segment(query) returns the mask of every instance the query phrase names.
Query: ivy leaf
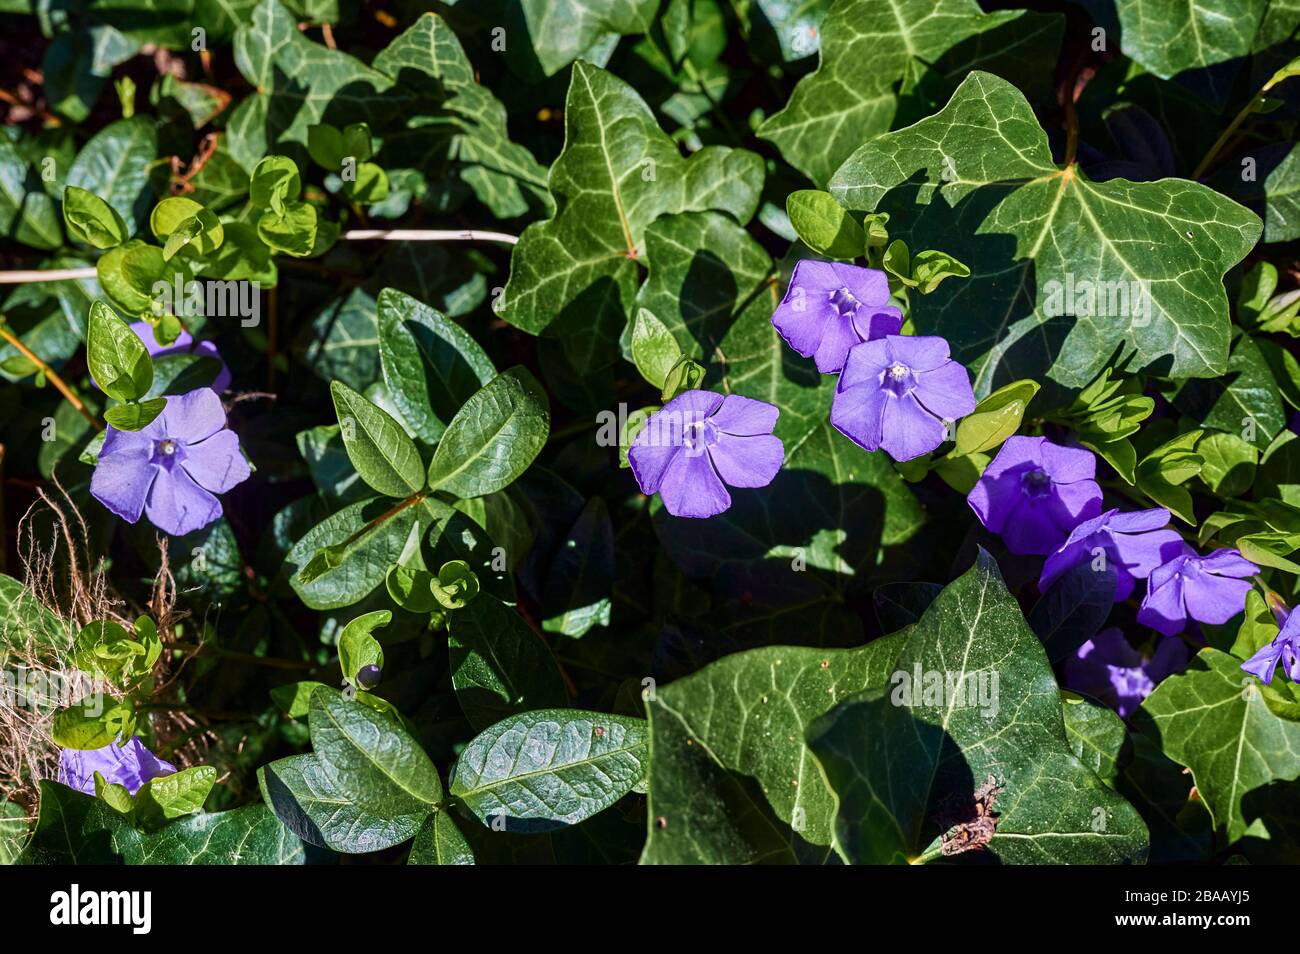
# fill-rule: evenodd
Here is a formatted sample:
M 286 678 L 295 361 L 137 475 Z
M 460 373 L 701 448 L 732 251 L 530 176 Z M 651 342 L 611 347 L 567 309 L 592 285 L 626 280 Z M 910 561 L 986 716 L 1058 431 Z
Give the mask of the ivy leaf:
M 286 828 L 265 805 L 251 805 L 218 813 L 201 813 L 182 818 L 151 834 L 132 837 L 119 836 L 124 863 L 132 865 L 297 865 L 306 863 L 301 841 Z
M 1051 662 L 1057 663 L 1066 658 L 1100 631 L 1113 609 L 1116 584 L 1116 570 L 1108 561 L 1099 569 L 1094 569 L 1090 561 L 1084 561 L 1063 574 L 1034 605 L 1028 617 L 1028 623 L 1041 640 Z
M 1061 169 L 1053 163 L 1047 139 L 1024 96 L 1007 82 L 984 72 L 972 72 L 941 111 L 907 129 L 884 135 L 862 147 L 835 173 L 830 192 L 851 209 L 874 210 L 888 202 L 910 246 L 945 248 L 970 266 L 972 276 L 913 301 L 912 318 L 920 334 L 940 334 L 951 342 L 955 358 L 976 370 L 975 393 L 983 396 L 1004 381 L 1017 378 L 1050 379 L 1065 387 L 1080 388 L 1092 381 L 1117 352 L 1135 368 L 1160 363 L 1161 373 L 1174 378 L 1221 376 L 1227 369 L 1230 326 L 1222 277 L 1258 240 L 1262 226 L 1253 214 L 1201 185 L 1180 180 L 1134 183 L 1119 179 L 1096 183 L 1085 180 L 1074 165 Z M 1089 289 L 1094 293 L 1092 313 L 1069 317 Z
M 1165 679 L 1144 702 L 1134 725 L 1150 724 L 1166 756 L 1191 769 L 1194 783 L 1217 826 L 1231 843 L 1244 835 L 1252 820 L 1243 813 L 1243 799 L 1253 791 L 1273 782 L 1300 778 L 1300 724 L 1276 715 L 1270 708 L 1256 678 L 1240 670 L 1240 660 L 1209 647 L 1200 651 L 1186 672 Z
M 542 832 L 576 824 L 611 805 L 643 780 L 649 759 L 647 725 L 644 720 L 575 710 L 555 709 L 526 712 L 503 720 L 471 740 L 457 761 L 448 790 L 484 825 L 492 828 L 494 820 L 510 832 Z
M 1124 723 L 1114 711 L 1075 693 L 1063 691 L 1061 695 L 1065 731 L 1073 754 L 1104 782 L 1113 787 L 1118 771 L 1118 763 L 1127 733 Z
M 1272 370 L 1258 342 L 1243 332 L 1233 347 L 1224 377 L 1218 379 L 1188 381 L 1173 398 L 1177 407 L 1204 427 L 1234 435 L 1250 442 L 1260 451 L 1266 450 L 1274 437 L 1286 426 L 1287 417 Z
M 520 5 L 527 28 L 527 36 L 544 74 L 550 77 L 597 45 L 623 35 L 650 33 L 659 0 L 532 0 L 522 0 Z
M 1264 241 L 1269 243 L 1290 241 L 1300 237 L 1300 146 L 1293 143 L 1278 143 L 1260 147 L 1247 153 L 1238 161 L 1229 162 L 1221 173 L 1212 178 L 1211 184 L 1259 214 L 1264 221 Z M 1244 165 L 1248 160 L 1251 164 L 1252 178 L 1244 177 Z
M 40 799 L 38 816 L 30 839 L 18 863 L 58 865 L 102 865 L 120 863 L 114 844 L 115 835 L 126 823 L 125 818 L 99 799 L 82 793 L 54 781 L 43 779 L 39 782 Z
M 975 794 L 991 777 L 1000 794 L 991 809 L 999 815 L 985 850 L 1001 863 L 1111 863 L 1144 861 L 1149 841 L 1142 818 L 1073 755 L 1063 722 L 1059 693 L 1048 661 L 989 555 L 981 550 L 973 567 L 946 588 L 905 636 L 888 685 L 843 703 L 808 730 L 808 739 L 838 800 L 835 847 L 855 864 L 940 858 L 940 837 L 948 826 L 975 818 Z
M 742 864 L 773 860 L 821 862 L 828 858 L 835 812 L 834 797 L 803 739 L 809 725 L 845 697 L 886 680 L 900 644 L 894 637 L 844 651 L 772 646 L 727 656 L 657 691 L 647 704 L 654 754 L 648 788 L 650 828 L 641 861 L 658 864 Z
M 403 428 L 385 411 L 341 382 L 333 381 L 330 388 L 347 453 L 360 477 L 376 491 L 390 497 L 405 498 L 424 488 L 424 469 L 419 450 Z
M 510 276 L 501 300 L 500 315 L 513 325 L 534 335 L 565 328 L 580 334 L 611 327 L 615 335 L 627 324 L 639 281 L 638 261 L 645 257 L 645 228 L 661 215 L 695 209 L 717 209 L 744 223 L 754 214 L 763 182 L 763 163 L 754 152 L 707 146 L 685 160 L 674 143 L 660 130 L 648 106 L 627 83 L 581 60 L 574 66 L 565 108 L 565 148 L 549 171 L 549 186 L 557 207 L 553 218 L 527 227 L 512 255 Z
M 525 471 L 545 445 L 549 434 L 549 410 L 546 394 L 534 377 L 522 366 L 500 373 L 465 402 L 447 427 L 429 464 L 428 479 L 430 487 L 465 498 L 484 496 L 506 487 Z
M 1025 89 L 1042 90 L 1057 58 L 1065 19 L 1059 15 L 1013 10 L 985 14 L 974 0 L 891 0 L 887 4 L 865 0 L 837 0 L 822 25 L 822 43 L 818 70 L 800 81 L 785 108 L 762 123 L 758 135 L 776 144 L 787 161 L 819 185 L 825 185 L 837 168 L 857 147 L 891 128 L 898 113 L 914 118 L 929 112 L 976 65 L 1009 79 Z
M 510 140 L 505 106 L 475 79 L 475 70 L 454 33 L 440 16 L 426 12 L 376 56 L 371 66 L 409 88 L 414 99 L 428 99 L 429 77 L 437 81 L 440 98 L 426 110 L 421 102 L 413 108 L 409 132 L 387 136 L 386 151 L 413 149 L 433 138 L 436 147 L 422 150 L 421 165 L 429 165 L 428 152 L 446 156 L 475 194 L 498 218 L 514 218 L 534 210 L 549 214 L 553 209 L 547 187 L 546 171 L 526 148 Z M 437 116 L 437 122 L 425 123 L 425 111 Z M 447 125 L 455 128 L 449 135 Z
M 508 717 L 533 709 L 563 706 L 568 700 L 562 673 L 547 645 L 513 608 L 488 594 L 483 594 L 449 616 L 449 644 L 452 684 L 461 707 L 471 725 L 481 731 Z
M 377 309 L 380 359 L 388 389 L 403 418 L 421 439 L 430 444 L 436 444 L 458 409 L 481 387 L 489 383 L 497 374 L 492 362 L 469 334 L 438 311 L 399 291 L 385 288 L 379 295 Z
M 473 851 L 451 816 L 443 810 L 429 817 L 415 836 L 407 861 L 408 865 L 471 865 L 475 863 Z

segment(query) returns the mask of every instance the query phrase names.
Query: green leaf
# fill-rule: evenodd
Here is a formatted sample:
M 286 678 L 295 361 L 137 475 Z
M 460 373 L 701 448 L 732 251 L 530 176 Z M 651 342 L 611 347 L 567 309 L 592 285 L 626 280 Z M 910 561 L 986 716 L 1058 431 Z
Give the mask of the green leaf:
M 135 711 L 130 699 L 116 700 L 106 695 L 91 694 L 80 702 L 62 710 L 56 716 L 50 729 L 50 735 L 56 744 L 65 748 L 86 750 L 102 748 L 121 739 L 125 740 L 133 734 L 135 723 Z
M 153 833 L 132 838 L 123 838 L 122 854 L 124 862 L 131 865 L 298 865 L 306 863 L 301 841 L 286 828 L 265 805 L 251 805 L 218 813 L 200 813 L 181 818 Z
M 1222 432 L 1212 432 L 1204 435 L 1196 447 L 1196 453 L 1205 461 L 1198 475 L 1210 490 L 1226 500 L 1243 495 L 1254 482 L 1259 454 L 1254 446 L 1236 435 Z
M 835 846 L 847 860 L 862 864 L 940 858 L 945 829 L 975 817 L 974 801 L 990 780 L 999 792 L 990 809 L 998 817 L 984 850 L 1000 863 L 1110 863 L 1143 861 L 1148 847 L 1147 828 L 1137 813 L 1073 754 L 1064 726 L 1059 693 L 1048 661 L 990 557 L 981 550 L 973 567 L 941 593 L 905 636 L 888 684 L 841 704 L 809 730 L 808 739 L 838 800 Z
M 115 835 L 125 825 L 125 819 L 101 800 L 48 779 L 39 781 L 40 799 L 39 812 L 31 838 L 19 859 L 19 864 L 68 865 L 96 865 L 117 864 L 119 860 L 114 844 Z
M 865 0 L 837 0 L 822 26 L 822 46 L 818 70 L 801 80 L 785 108 L 764 122 L 758 134 L 777 145 L 786 160 L 822 187 L 838 167 L 859 146 L 900 123 L 897 118 L 914 119 L 931 111 L 969 71 L 978 66 L 1014 81 L 1023 88 L 1046 94 L 1046 82 L 1058 57 L 1064 17 L 1018 10 L 984 13 L 974 0 L 891 0 L 886 4 Z
M 1039 389 L 1039 385 L 1031 380 L 1021 380 L 1002 386 L 979 402 L 972 414 L 962 419 L 957 426 L 953 456 L 960 456 L 994 450 L 1018 430 L 1026 408 Z
M 639 308 L 632 327 L 631 350 L 634 363 L 644 379 L 656 388 L 663 388 L 668 374 L 681 356 L 681 351 L 672 333 L 652 312 L 645 308 Z
M 295 257 L 306 257 L 313 254 L 326 224 L 318 224 L 318 214 L 315 207 L 305 202 L 294 201 L 285 204 L 283 212 L 265 211 L 257 220 L 257 235 L 270 249 Z
M 1166 678 L 1144 702 L 1134 725 L 1150 722 L 1166 755 L 1191 770 L 1194 784 L 1211 813 L 1216 827 L 1225 833 L 1230 844 L 1246 833 L 1251 821 L 1243 812 L 1243 800 L 1254 790 L 1276 781 L 1289 781 L 1300 777 L 1300 723 L 1281 718 L 1270 710 L 1257 679 L 1241 670 L 1239 659 L 1208 647 L 1202 650 L 1184 673 Z
M 1221 173 L 1211 178 L 1211 184 L 1257 213 L 1264 221 L 1264 241 L 1270 243 L 1291 241 L 1300 236 L 1300 146 L 1290 142 L 1255 147 L 1237 160 L 1229 161 Z M 1246 176 L 1248 162 L 1251 175 Z
M 1134 183 L 1119 179 L 1096 183 L 1054 164 L 1047 139 L 1024 96 L 1007 82 L 984 72 L 972 72 L 940 112 L 906 129 L 884 135 L 862 147 L 835 173 L 830 189 L 850 209 L 895 211 L 909 246 L 945 248 L 971 267 L 971 277 L 913 301 L 911 318 L 919 333 L 946 336 L 957 360 L 973 367 L 977 397 L 1008 378 L 1050 379 L 1064 387 L 1082 387 L 1093 380 L 1117 352 L 1136 369 L 1162 360 L 1162 374 L 1174 378 L 1223 376 L 1228 366 L 1229 323 L 1222 275 L 1248 252 L 1261 234 L 1256 216 L 1201 185 L 1176 179 Z
M 800 190 L 791 193 L 786 200 L 786 210 L 791 223 L 799 237 L 814 253 L 836 259 L 851 260 L 863 255 L 866 239 L 861 226 L 829 193 L 816 190 Z
M 520 5 L 530 45 L 544 74 L 550 76 L 599 45 L 616 40 L 619 35 L 649 33 L 659 4 L 654 0 L 558 0 L 522 0 Z
M 473 851 L 451 816 L 445 812 L 440 811 L 429 817 L 416 834 L 407 861 L 408 865 L 471 865 L 475 863 Z
M 317 688 L 323 688 L 325 684 L 315 681 L 303 681 L 271 688 L 270 694 L 274 703 L 290 718 L 299 719 L 309 714 L 311 696 Z
M 847 650 L 794 647 L 763 648 L 730 655 L 653 693 L 647 703 L 654 752 L 648 791 L 650 826 L 641 863 L 670 864 L 743 864 L 767 861 L 825 861 L 829 855 L 835 809 L 834 797 L 803 739 L 808 726 L 842 699 L 887 679 L 900 643 L 895 637 Z
M 744 223 L 754 214 L 763 182 L 763 163 L 754 152 L 707 146 L 684 160 L 674 143 L 660 130 L 649 108 L 629 84 L 581 60 L 574 66 L 565 109 L 566 147 L 550 170 L 549 187 L 557 205 L 554 218 L 527 227 L 512 253 L 510 277 L 501 300 L 500 315 L 516 327 L 534 334 L 567 329 L 612 329 L 615 336 L 628 321 L 639 280 L 638 261 L 646 256 L 646 228 L 661 215 L 696 209 L 717 209 Z
M 352 620 L 345 626 L 339 638 L 338 649 L 341 669 L 345 678 L 355 683 L 359 670 L 369 665 L 375 665 L 382 669 L 384 664 L 384 654 L 382 646 L 372 634 L 375 629 L 387 626 L 393 617 L 390 610 L 381 610 L 365 614 Z
M 120 214 L 103 199 L 84 189 L 69 185 L 65 190 L 62 205 L 64 220 L 71 237 L 100 249 L 108 249 L 122 244 L 129 236 L 129 231 Z
M 154 121 L 151 117 L 138 116 L 111 123 L 93 136 L 80 151 L 67 171 L 66 185 L 82 189 L 106 201 L 128 226 L 128 233 L 141 231 L 152 202 L 152 191 L 149 185 L 150 168 L 158 154 L 158 137 Z
M 595 627 L 608 627 L 611 619 L 615 582 L 616 559 L 613 526 L 604 500 L 597 496 L 591 498 L 560 544 L 558 552 L 552 562 L 542 597 L 542 630 L 575 638 L 583 636 Z
M 144 345 L 127 324 L 104 302 L 96 301 L 91 306 L 87 336 L 87 361 L 91 373 L 102 390 L 114 399 L 124 402 L 134 401 L 144 396 L 150 389 L 153 377 L 152 362 Z
M 347 453 L 357 472 L 366 483 L 376 491 L 389 497 L 406 498 L 424 488 L 424 472 L 419 450 L 403 428 L 385 411 L 340 381 L 333 381 L 330 388 Z
M 453 686 L 458 700 L 470 724 L 481 731 L 508 717 L 532 710 L 564 706 L 568 699 L 562 675 L 548 646 L 513 608 L 489 595 L 482 595 L 449 617 L 448 640 Z
M 155 821 L 163 819 L 170 820 L 201 811 L 204 803 L 217 778 L 217 770 L 210 766 L 193 766 L 171 774 L 154 778 L 144 784 L 136 793 L 135 804 L 138 820 L 147 826 Z
M 379 352 L 385 382 L 406 423 L 427 443 L 436 444 L 457 411 L 481 387 L 489 383 L 497 374 L 492 362 L 469 334 L 438 311 L 399 291 L 385 289 L 379 293 L 377 308 Z
M 107 409 L 104 414 L 105 421 L 120 431 L 138 431 L 152 423 L 164 409 L 167 403 L 166 398 L 159 397 L 141 402 L 117 405 Z
M 11 800 L 0 801 L 0 866 L 14 865 L 21 854 L 28 837 L 28 817 L 26 809 Z
M 1272 370 L 1259 345 L 1252 337 L 1243 333 L 1236 341 L 1227 365 L 1227 373 L 1221 378 L 1204 381 L 1190 381 L 1174 395 L 1174 403 L 1182 411 L 1206 428 L 1232 434 L 1251 442 L 1261 451 L 1266 450 L 1272 439 L 1285 427 L 1287 417 Z
M 1124 723 L 1114 711 L 1075 693 L 1062 691 L 1061 695 L 1065 730 L 1071 749 L 1076 757 L 1103 781 L 1113 787 L 1118 771 L 1118 763 L 1127 732 Z
M 520 366 L 501 373 L 467 400 L 447 427 L 429 465 L 428 486 L 465 498 L 484 496 L 506 487 L 525 471 L 545 445 L 549 434 L 549 409 L 545 393 L 532 374 Z
M 479 734 L 467 745 L 456 764 L 448 791 L 485 825 L 520 832 L 540 832 L 577 824 L 613 804 L 643 780 L 649 759 L 647 725 L 645 720 L 566 709 L 529 711 L 508 718 Z

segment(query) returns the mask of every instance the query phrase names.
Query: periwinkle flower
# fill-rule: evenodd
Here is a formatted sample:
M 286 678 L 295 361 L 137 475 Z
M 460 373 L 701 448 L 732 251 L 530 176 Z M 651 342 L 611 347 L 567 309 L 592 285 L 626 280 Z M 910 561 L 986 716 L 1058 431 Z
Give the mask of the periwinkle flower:
M 122 785 L 134 796 L 141 786 L 152 779 L 175 773 L 175 766 L 158 758 L 145 747 L 138 737 L 133 736 L 120 746 L 115 742 L 101 748 L 89 750 L 63 749 L 60 755 L 57 780 L 78 791 L 91 795 L 95 794 L 94 773 L 99 772 L 108 783 Z
M 1082 645 L 1064 664 L 1065 683 L 1070 689 L 1093 696 L 1115 709 L 1122 718 L 1130 716 L 1162 679 L 1184 670 L 1188 661 L 1188 649 L 1179 639 L 1164 638 L 1150 659 L 1146 659 L 1130 645 L 1118 628 L 1112 627 L 1102 631 Z
M 1169 520 L 1169 511 L 1163 508 L 1121 513 L 1115 508 L 1079 524 L 1070 534 L 1065 543 L 1048 557 L 1044 564 L 1038 585 L 1040 591 L 1045 592 L 1054 581 L 1077 564 L 1102 556 L 1116 572 L 1116 602 L 1123 601 L 1133 592 L 1136 578 L 1147 578 L 1155 568 L 1182 552 L 1185 545 L 1182 536 L 1172 529 L 1165 529 Z
M 856 345 L 850 353 L 838 383 L 831 410 L 830 423 L 856 443 L 870 451 L 883 449 L 899 462 L 912 459 L 937 448 L 948 436 L 948 423 L 971 413 L 977 404 L 966 368 L 950 358 L 948 342 L 941 337 L 888 336 Z
M 182 536 L 209 525 L 224 513 L 216 494 L 224 493 L 250 476 L 250 469 L 241 452 L 237 436 L 226 427 L 226 414 L 215 391 L 204 388 L 168 398 L 163 413 L 139 432 L 122 431 L 109 426 L 91 482 L 91 493 L 111 511 L 128 522 L 136 523 L 143 512 L 156 527 L 174 536 Z
M 778 332 L 793 349 L 805 357 L 813 357 L 819 372 L 838 373 L 844 366 L 850 350 L 860 343 L 899 333 L 903 319 L 901 309 L 891 304 L 887 277 L 883 271 L 851 265 L 806 259 L 797 263 L 785 296 L 773 314 L 772 321 Z
M 648 419 L 631 443 L 627 459 L 643 494 L 659 493 L 668 512 L 675 516 L 699 518 L 711 517 L 728 509 L 732 500 L 726 487 L 755 488 L 770 484 L 785 458 L 783 442 L 772 434 L 779 412 L 770 404 L 736 395 L 724 396 L 701 390 L 689 390 L 676 397 Z
M 1270 643 L 1259 650 L 1240 666 L 1243 670 L 1256 676 L 1266 683 L 1271 683 L 1279 663 L 1293 683 L 1300 683 L 1300 612 L 1293 611 L 1286 617 L 1277 636 Z
M 986 528 L 1000 535 L 1011 552 L 1017 554 L 1050 554 L 1060 546 L 1079 523 L 1100 514 L 1102 493 L 1095 479 L 1096 457 L 1086 449 L 1061 446 L 1040 437 L 1013 436 L 1008 438 L 968 495 L 968 502 Z
M 1247 578 L 1259 573 L 1259 567 L 1243 558 L 1236 549 L 1221 548 L 1203 558 L 1187 547 L 1183 552 L 1157 567 L 1150 574 L 1147 591 L 1137 616 L 1139 622 L 1169 636 L 1183 632 L 1189 617 L 1202 623 L 1223 624 L 1243 610 L 1251 584 Z
M 200 340 L 196 345 L 190 332 L 183 329 L 178 336 L 171 344 L 165 345 L 159 343 L 154 336 L 153 328 L 148 322 L 141 321 L 130 324 L 132 331 L 141 339 L 152 359 L 175 354 L 190 353 L 215 360 L 220 366 L 216 377 L 211 384 L 212 389 L 218 393 L 226 391 L 231 384 L 232 376 L 214 343 L 208 340 Z

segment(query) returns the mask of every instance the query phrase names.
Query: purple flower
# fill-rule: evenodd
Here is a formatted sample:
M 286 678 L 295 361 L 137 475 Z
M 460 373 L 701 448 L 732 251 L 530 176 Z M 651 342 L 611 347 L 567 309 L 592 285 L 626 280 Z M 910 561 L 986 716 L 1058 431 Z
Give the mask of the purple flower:
M 215 522 L 224 512 L 215 494 L 224 493 L 250 476 L 250 469 L 240 450 L 238 437 L 227 428 L 224 407 L 214 391 L 205 387 L 180 396 L 169 397 L 165 409 L 155 420 L 138 432 L 121 431 L 109 426 L 91 482 L 91 493 L 113 513 L 134 524 L 143 511 L 155 526 L 173 536 L 182 536 Z
M 131 324 L 131 328 L 142 341 L 152 358 L 156 358 L 174 354 L 191 352 L 199 356 L 214 359 L 221 367 L 210 387 L 218 393 L 222 393 L 228 389 L 232 379 L 231 372 L 220 355 L 214 343 L 208 340 L 202 340 L 195 344 L 192 335 L 183 328 L 177 338 L 169 345 L 161 345 L 155 338 L 152 327 L 148 322 L 140 321 Z
M 151 779 L 175 773 L 176 769 L 173 765 L 156 757 L 143 745 L 138 737 L 133 736 L 120 748 L 115 742 L 98 749 L 86 750 L 63 749 L 60 755 L 57 780 L 78 791 L 91 795 L 95 794 L 94 773 L 99 772 L 108 783 L 122 785 L 134 796 L 140 787 Z
M 1188 548 L 1151 572 L 1147 592 L 1137 616 L 1138 622 L 1171 636 L 1184 631 L 1188 617 L 1204 623 L 1223 624 L 1243 610 L 1251 584 L 1246 578 L 1259 573 L 1259 567 L 1243 558 L 1236 549 L 1219 549 L 1204 558 Z
M 899 333 L 903 319 L 901 310 L 889 302 L 888 279 L 883 271 L 851 265 L 804 259 L 796 264 L 788 290 L 772 317 L 773 325 L 792 348 L 805 357 L 813 357 L 819 372 L 838 373 L 844 366 L 850 350 L 859 343 Z
M 1182 551 L 1185 545 L 1181 535 L 1171 529 L 1163 529 L 1169 522 L 1169 511 L 1163 508 L 1153 508 L 1147 510 L 1121 513 L 1115 508 L 1076 526 L 1063 545 L 1046 559 L 1038 585 L 1040 591 L 1045 592 L 1054 581 L 1075 565 L 1096 558 L 1098 549 L 1104 552 L 1106 560 L 1115 569 L 1117 580 L 1115 598 L 1117 602 L 1127 599 L 1134 587 L 1136 578 L 1146 578 L 1156 568 Z
M 1281 663 L 1284 670 L 1292 682 L 1300 683 L 1300 612 L 1291 612 L 1283 623 L 1279 633 L 1269 644 L 1263 647 L 1240 666 L 1243 670 L 1256 676 L 1266 683 L 1271 683 L 1277 666 Z
M 1102 493 L 1095 479 L 1096 458 L 1089 450 L 1056 445 L 1041 437 L 1011 436 L 1004 444 L 968 496 L 968 502 L 986 528 L 1001 535 L 1009 550 L 1016 554 L 1049 554 L 1058 548 L 1079 523 L 1100 514 Z
M 947 438 L 947 423 L 971 413 L 977 405 L 966 368 L 950 359 L 948 342 L 940 337 L 888 336 L 856 345 L 849 354 L 833 400 L 830 419 L 835 428 L 869 451 L 882 448 L 898 461 L 910 460 L 937 448 Z
M 1081 646 L 1064 664 L 1065 682 L 1070 689 L 1093 696 L 1115 709 L 1122 718 L 1128 718 L 1163 679 L 1184 669 L 1188 661 L 1188 649 L 1179 639 L 1163 639 L 1149 661 L 1131 647 L 1118 628 L 1112 627 L 1102 631 Z
M 779 413 L 775 406 L 733 394 L 725 397 L 705 390 L 685 391 L 650 417 L 632 442 L 627 457 L 643 494 L 659 493 L 668 512 L 675 516 L 705 518 L 724 512 L 732 503 L 725 485 L 746 488 L 764 487 L 772 481 L 784 460 L 784 445 L 772 432 Z

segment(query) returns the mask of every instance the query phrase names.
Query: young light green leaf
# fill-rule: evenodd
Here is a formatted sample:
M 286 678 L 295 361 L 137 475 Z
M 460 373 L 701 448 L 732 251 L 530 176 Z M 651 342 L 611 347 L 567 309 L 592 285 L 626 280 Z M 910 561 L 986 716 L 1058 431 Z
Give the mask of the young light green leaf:
M 120 214 L 112 206 L 95 194 L 76 186 L 67 186 L 65 190 L 62 205 L 64 220 L 71 237 L 89 244 L 98 249 L 108 249 L 122 244 L 129 236 L 129 231 Z
M 817 190 L 797 190 L 786 198 L 786 209 L 791 223 L 799 237 L 815 253 L 836 259 L 851 260 L 863 255 L 865 245 L 865 236 L 861 225 L 828 193 Z
M 645 308 L 639 308 L 632 328 L 631 349 L 633 360 L 642 377 L 653 386 L 662 389 L 669 373 L 680 357 L 681 352 L 671 332 L 652 312 Z
M 153 381 L 153 365 L 145 346 L 125 322 L 104 302 L 96 301 L 91 306 L 87 336 L 87 363 L 94 378 L 104 392 L 118 401 L 127 402 L 137 400 L 148 393 Z

